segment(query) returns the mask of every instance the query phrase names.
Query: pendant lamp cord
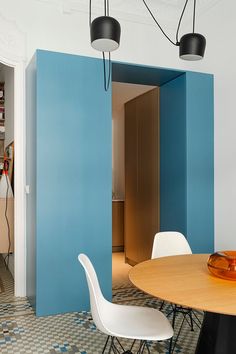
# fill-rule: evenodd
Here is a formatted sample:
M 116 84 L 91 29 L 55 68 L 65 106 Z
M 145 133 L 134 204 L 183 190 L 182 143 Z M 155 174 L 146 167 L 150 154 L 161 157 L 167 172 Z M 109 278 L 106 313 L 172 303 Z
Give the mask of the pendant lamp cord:
M 105 56 L 105 52 L 102 52 L 103 58 L 103 63 L 104 79 L 104 87 L 105 91 L 108 91 L 111 79 L 111 56 L 109 51 L 108 53 L 108 75 L 107 77 L 106 61 Z
M 104 16 L 107 16 L 107 2 L 108 1 L 104 0 Z
M 3 176 L 2 177 L 2 178 L 6 178 L 7 187 L 5 199 L 5 213 L 4 213 L 6 221 L 8 233 L 7 232 L 8 238 L 8 250 L 6 255 L 4 259 L 4 261 L 6 269 L 9 269 L 10 252 L 11 246 L 10 228 L 10 226 L 9 221 L 7 213 L 8 209 L 8 198 L 9 188 L 9 184 L 8 180 L 7 175 Z
M 105 16 L 109 16 L 109 0 L 104 0 L 104 14 Z M 92 3 L 92 0 L 89 0 L 89 25 L 90 27 L 92 22 L 91 15 L 92 10 L 91 12 Z
M 109 0 L 104 0 L 104 14 L 105 16 L 109 16 Z
M 193 33 L 195 33 L 195 19 L 196 5 L 196 0 L 194 0 L 194 4 L 193 15 Z
M 186 7 L 188 3 L 188 0 L 186 0 L 181 14 L 178 25 L 176 33 L 176 45 L 179 45 L 179 37 L 178 39 L 179 35 L 179 31 L 183 16 L 185 12 Z
M 106 60 L 105 56 L 105 52 L 102 52 L 103 59 L 103 63 L 104 79 L 104 87 L 105 91 L 108 91 L 111 79 L 111 55 L 109 51 L 108 53 L 108 74 L 107 76 Z M 109 16 L 109 0 L 104 0 L 104 2 L 105 16 Z
M 108 72 L 107 74 L 106 60 L 105 56 L 105 52 L 102 52 L 103 63 L 104 81 L 104 87 L 105 91 L 108 91 L 111 79 L 111 56 L 109 51 L 108 53 Z M 109 0 L 104 0 L 104 14 L 105 16 L 109 16 Z M 89 27 L 91 27 L 92 19 L 91 12 L 92 0 L 89 0 Z
M 89 27 L 91 27 L 92 20 L 91 19 L 91 1 L 93 0 L 89 0 Z
M 104 81 L 104 87 L 105 91 L 108 91 L 111 79 L 111 55 L 109 51 L 108 53 L 108 75 L 107 73 L 106 60 L 105 56 L 105 52 L 102 52 L 103 63 Z M 109 16 L 109 0 L 104 0 L 104 14 L 105 16 Z M 91 28 L 92 19 L 91 10 L 92 4 L 92 0 L 89 0 L 89 27 Z
M 176 46 L 180 45 L 179 44 L 178 36 L 180 27 L 185 10 L 188 2 L 188 0 L 186 0 L 184 6 L 179 20 L 177 29 L 176 34 L 176 43 L 170 39 L 170 38 L 165 32 L 161 26 L 158 22 L 147 4 L 145 0 L 143 0 L 143 2 L 145 6 L 150 14 L 154 21 L 157 25 L 163 34 L 168 40 L 171 43 Z M 197 0 L 193 0 L 195 1 Z

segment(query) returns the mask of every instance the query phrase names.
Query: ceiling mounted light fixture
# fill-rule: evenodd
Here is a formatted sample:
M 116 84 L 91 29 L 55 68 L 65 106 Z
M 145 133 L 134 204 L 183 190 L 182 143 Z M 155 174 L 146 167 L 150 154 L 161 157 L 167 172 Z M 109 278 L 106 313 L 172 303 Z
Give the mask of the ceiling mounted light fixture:
M 104 87 L 106 92 L 108 90 L 111 78 L 111 57 L 110 52 L 114 51 L 119 47 L 120 41 L 121 28 L 119 22 L 114 18 L 109 15 L 109 0 L 104 0 L 104 16 L 97 17 L 92 22 L 91 17 L 91 0 L 90 0 L 89 5 L 89 19 L 91 42 L 91 46 L 95 49 L 102 52 L 103 57 L 104 75 Z M 107 76 L 106 69 L 105 52 L 108 52 L 108 79 Z
M 188 2 L 188 0 L 186 0 L 179 20 L 177 29 L 176 34 L 176 42 L 172 41 L 168 35 L 164 31 L 154 16 L 147 4 L 145 0 L 143 2 L 148 11 L 155 22 L 165 37 L 174 45 L 179 47 L 179 57 L 182 59 L 192 61 L 199 60 L 203 58 L 205 53 L 206 41 L 205 37 L 201 34 L 195 32 L 195 26 L 196 4 L 196 0 L 194 0 L 193 13 L 193 29 L 191 33 L 188 33 L 182 36 L 180 40 L 178 39 L 180 26 L 182 21 L 183 16 Z
M 93 21 L 91 25 L 91 44 L 93 48 L 99 51 L 107 52 L 111 52 L 115 50 L 119 47 L 120 37 L 120 25 L 118 21 L 114 18 L 109 16 L 102 16 L 93 20 Z

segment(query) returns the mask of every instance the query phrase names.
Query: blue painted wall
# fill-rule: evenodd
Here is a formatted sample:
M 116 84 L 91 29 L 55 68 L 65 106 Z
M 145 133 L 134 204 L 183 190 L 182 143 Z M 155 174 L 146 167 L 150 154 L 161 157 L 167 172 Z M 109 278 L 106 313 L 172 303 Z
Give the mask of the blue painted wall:
M 213 252 L 214 248 L 214 113 L 213 90 L 213 75 L 188 72 L 186 75 L 186 108 L 187 156 L 187 235 L 194 253 Z
M 182 232 L 187 238 L 194 253 L 211 253 L 214 249 L 214 116 L 213 93 L 213 75 L 187 72 L 185 74 L 161 86 L 160 93 L 160 162 L 160 211 L 161 231 L 168 230 L 176 230 Z
M 161 86 L 160 91 L 160 225 L 161 231 L 172 230 L 182 232 L 185 236 L 187 231 L 186 200 L 186 80 L 185 75 L 182 75 Z
M 82 252 L 87 253 L 95 264 L 104 294 L 107 298 L 111 298 L 111 193 L 112 189 L 111 142 L 111 91 L 105 92 L 103 86 L 102 62 L 98 59 L 39 50 L 27 69 L 27 151 L 27 181 L 30 185 L 31 193 L 27 198 L 27 295 L 35 302 L 37 315 L 45 315 L 89 309 L 89 298 L 83 270 L 77 260 L 78 253 Z M 213 127 L 213 79 L 211 75 L 195 73 L 188 73 L 160 68 L 134 65 L 122 66 L 114 63 L 112 77 L 119 81 L 161 86 L 161 230 L 176 229 L 186 234 L 194 252 L 212 252 L 214 238 Z
M 111 92 L 104 92 L 101 60 L 90 58 L 38 50 L 36 54 L 36 117 L 31 117 L 36 120 L 36 263 L 36 315 L 44 315 L 74 311 L 89 308 L 89 300 L 87 287 L 83 270 L 77 260 L 77 255 L 81 252 L 87 253 L 94 263 L 98 273 L 101 277 L 101 284 L 105 295 L 110 299 L 111 295 L 111 195 L 112 188 L 111 163 Z

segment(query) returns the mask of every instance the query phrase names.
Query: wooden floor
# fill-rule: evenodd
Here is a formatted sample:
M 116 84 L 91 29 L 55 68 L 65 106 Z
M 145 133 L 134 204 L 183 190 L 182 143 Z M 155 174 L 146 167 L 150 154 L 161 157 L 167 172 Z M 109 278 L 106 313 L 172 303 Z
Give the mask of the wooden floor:
M 129 271 L 132 267 L 129 265 L 125 263 L 125 257 L 123 252 L 116 252 L 112 254 L 112 285 L 113 289 L 129 287 L 133 285 L 131 283 L 129 280 L 128 275 Z

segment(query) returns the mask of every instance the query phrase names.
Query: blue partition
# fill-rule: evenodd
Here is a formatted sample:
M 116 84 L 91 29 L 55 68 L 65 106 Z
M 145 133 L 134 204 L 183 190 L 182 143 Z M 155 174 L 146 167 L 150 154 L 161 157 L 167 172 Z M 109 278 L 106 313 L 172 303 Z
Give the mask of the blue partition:
M 161 230 L 174 230 L 182 232 L 187 238 L 194 253 L 211 253 L 214 249 L 214 115 L 213 92 L 213 75 L 187 72 L 185 74 L 161 86 L 160 91 L 160 171 L 160 202 Z
M 185 73 L 179 77 L 168 82 L 160 87 L 160 93 L 160 227 L 161 231 L 173 230 L 181 232 L 185 235 L 187 234 L 187 208 L 186 201 L 187 196 L 186 183 L 187 179 L 186 172 L 186 80 Z
M 213 252 L 214 248 L 214 126 L 213 75 L 188 72 L 186 74 L 186 136 L 187 152 L 186 156 L 187 180 L 187 199 L 186 203 L 187 207 L 187 235 L 193 251 L 195 253 Z
M 111 224 L 112 176 L 111 155 L 112 151 L 111 138 L 111 91 L 105 92 L 103 84 L 102 61 L 98 59 L 38 50 L 27 69 L 27 182 L 30 186 L 30 193 L 27 197 L 27 294 L 35 306 L 37 316 L 89 309 L 89 300 L 88 291 L 83 270 L 77 260 L 77 255 L 81 252 L 87 253 L 95 264 L 104 294 L 107 298 L 111 298 L 111 245 L 112 237 Z M 117 81 L 160 86 L 160 130 L 161 134 L 160 189 L 161 230 L 179 230 L 186 235 L 194 252 L 213 252 L 214 234 L 214 185 L 213 166 L 214 160 L 213 145 L 213 79 L 212 75 L 121 63 L 113 63 L 113 78 Z
M 105 92 L 103 88 L 102 63 L 99 59 L 90 58 L 38 50 L 33 61 L 29 65 L 27 72 L 30 81 L 32 73 L 32 67 L 35 67 L 35 90 L 28 91 L 27 101 L 34 100 L 36 103 L 35 115 L 29 111 L 30 119 L 35 121 L 35 130 L 36 142 L 28 147 L 33 148 L 36 159 L 36 180 L 31 179 L 31 191 L 35 190 L 36 209 L 35 216 L 35 224 L 32 229 L 31 239 L 35 239 L 35 293 L 36 315 L 45 315 L 89 309 L 88 291 L 83 270 L 77 259 L 77 255 L 81 252 L 87 253 L 94 263 L 101 280 L 101 284 L 106 297 L 111 298 L 111 193 L 112 189 L 111 162 L 111 91 Z M 29 273 L 28 283 L 32 293 L 32 286 L 33 282 Z M 30 134 L 26 140 L 30 144 Z

